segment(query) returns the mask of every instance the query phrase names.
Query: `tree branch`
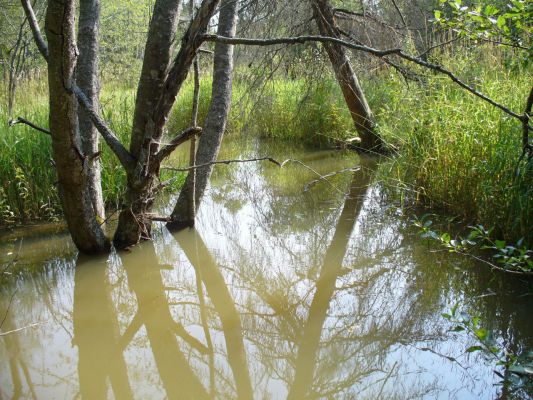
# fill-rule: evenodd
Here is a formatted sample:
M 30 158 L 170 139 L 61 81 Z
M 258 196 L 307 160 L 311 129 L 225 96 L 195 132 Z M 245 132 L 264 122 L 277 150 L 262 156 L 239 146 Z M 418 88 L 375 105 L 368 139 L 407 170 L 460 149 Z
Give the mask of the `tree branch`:
M 406 29 L 408 28 L 407 24 L 403 15 L 395 0 L 391 0 L 394 6 L 394 7 L 399 15 L 403 24 Z
M 529 152 L 528 156 L 529 158 L 533 157 L 533 148 L 529 141 L 529 131 L 531 128 L 529 125 L 529 123 L 533 106 L 533 85 L 532 87 L 527 100 L 522 122 L 523 126 L 523 136 L 522 140 L 523 148 L 524 152 Z
M 317 35 L 309 35 L 293 37 L 284 37 L 269 39 L 233 38 L 220 36 L 213 34 L 203 35 L 203 40 L 228 44 L 239 45 L 264 46 L 283 44 L 303 44 L 307 42 L 335 43 L 351 49 L 368 53 L 380 58 L 395 54 L 399 57 L 424 67 L 438 72 L 447 76 L 454 82 L 469 92 L 501 110 L 507 114 L 523 122 L 523 116 L 513 111 L 478 91 L 460 79 L 452 72 L 439 65 L 428 62 L 415 56 L 409 55 L 399 48 L 380 50 L 368 46 L 357 44 L 336 38 Z
M 30 2 L 29 0 L 21 0 L 21 3 L 28 21 L 35 41 L 39 51 L 46 61 L 48 62 L 49 53 L 48 50 L 48 46 L 41 33 L 38 22 Z
M 155 155 L 155 159 L 158 166 L 166 157 L 167 157 L 181 144 L 188 140 L 192 135 L 196 135 L 201 134 L 203 128 L 199 127 L 189 127 L 183 131 L 178 134 L 171 142 L 162 148 Z
M 243 159 L 235 159 L 215 161 L 187 167 L 180 168 L 170 167 L 162 167 L 162 169 L 169 170 L 177 172 L 184 172 L 193 170 L 201 168 L 212 165 L 220 164 L 224 164 L 228 165 L 232 163 L 242 163 L 262 161 L 269 161 L 281 167 L 283 164 L 279 162 L 271 157 L 259 157 L 261 158 Z
M 91 120 L 107 144 L 119 160 L 126 170 L 128 172 L 132 171 L 135 166 L 135 160 L 119 140 L 113 131 L 109 128 L 105 122 L 97 113 L 92 106 L 91 102 L 78 86 L 74 85 L 72 89 L 77 98 L 79 103 L 89 115 Z
M 48 135 L 51 135 L 51 132 L 47 129 L 40 127 L 37 125 L 21 117 L 16 118 L 18 119 L 13 120 L 9 120 L 8 123 L 9 127 L 11 127 L 17 124 L 21 123 L 30 126 L 30 127 Z

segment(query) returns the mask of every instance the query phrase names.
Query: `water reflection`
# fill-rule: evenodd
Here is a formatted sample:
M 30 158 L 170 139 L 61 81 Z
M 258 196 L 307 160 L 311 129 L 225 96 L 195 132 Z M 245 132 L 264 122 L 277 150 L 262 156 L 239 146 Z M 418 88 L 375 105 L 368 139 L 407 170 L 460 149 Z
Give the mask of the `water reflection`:
M 120 335 L 116 312 L 111 293 L 112 287 L 107 274 L 107 259 L 94 260 L 80 255 L 76 263 L 73 312 L 73 328 L 74 336 L 71 343 L 78 347 L 78 376 L 80 393 L 82 398 L 90 399 L 106 398 L 108 393 L 107 382 L 110 382 L 115 398 L 120 399 L 133 398 L 127 374 L 126 364 L 123 355 L 124 340 Z
M 452 333 L 440 314 L 457 302 L 483 318 L 508 348 L 532 347 L 532 320 L 527 317 L 533 304 L 526 285 L 512 284 L 466 264 L 454 269 L 462 261 L 441 253 L 433 254 L 411 238 L 396 210 L 382 202 L 379 186 L 370 186 L 377 165 L 374 159 L 361 159 L 353 171 L 331 178 L 336 189 L 322 182 L 303 192 L 304 185 L 316 177 L 295 167 L 281 172 L 271 165 L 237 166 L 218 172 L 220 181 L 211 187 L 199 215 L 198 229 L 172 234 L 160 226 L 153 241 L 103 259 L 66 256 L 53 258 L 42 267 L 45 272 L 4 288 L 0 301 L 0 317 L 14 292 L 15 296 L 1 331 L 20 328 L 39 321 L 43 324 L 0 339 L 0 398 L 123 398 L 218 399 L 397 398 L 505 398 L 508 394 L 498 387 L 493 364 L 463 350 L 473 343 L 466 334 Z M 352 166 L 353 160 L 326 156 L 309 158 L 313 168 L 323 173 Z M 518 298 L 517 289 L 526 295 Z

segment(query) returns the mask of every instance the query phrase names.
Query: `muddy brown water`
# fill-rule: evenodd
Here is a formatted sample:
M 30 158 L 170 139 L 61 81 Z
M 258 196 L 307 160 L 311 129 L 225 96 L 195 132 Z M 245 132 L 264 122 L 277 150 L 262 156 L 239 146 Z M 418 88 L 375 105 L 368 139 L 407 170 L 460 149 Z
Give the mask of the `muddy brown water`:
M 199 213 L 196 229 L 173 233 L 158 224 L 152 242 L 145 242 L 128 252 L 113 252 L 107 257 L 79 257 L 66 234 L 53 233 L 5 239 L 0 245 L 1 270 L 9 272 L 15 258 L 20 274 L 0 288 L 0 398 L 70 399 L 74 398 L 201 399 L 287 399 L 403 399 L 426 398 L 477 399 L 510 398 L 495 370 L 504 375 L 506 371 L 484 353 L 464 351 L 477 342 L 466 332 L 451 332 L 454 325 L 441 316 L 457 304 L 458 310 L 479 317 L 498 345 L 516 352 L 533 347 L 533 300 L 531 282 L 496 274 L 465 259 L 426 247 L 401 211 L 387 200 L 384 189 L 375 180 L 376 161 L 349 153 L 330 151 L 315 152 L 251 145 L 226 149 L 226 158 L 274 155 L 279 159 L 296 158 L 306 164 L 289 163 L 281 169 L 270 163 L 240 164 L 218 167 Z M 316 173 L 323 175 L 347 168 L 351 169 L 316 182 Z M 518 391 L 515 395 L 526 399 L 528 394 Z M 171 206 L 163 205 L 160 212 L 168 212 Z

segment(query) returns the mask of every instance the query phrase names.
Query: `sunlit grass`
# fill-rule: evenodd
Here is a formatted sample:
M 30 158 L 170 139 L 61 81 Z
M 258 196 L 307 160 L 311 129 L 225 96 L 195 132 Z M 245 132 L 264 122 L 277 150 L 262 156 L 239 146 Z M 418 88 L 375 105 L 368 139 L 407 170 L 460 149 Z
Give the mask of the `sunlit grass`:
M 517 164 L 521 153 L 521 126 L 520 122 L 463 90 L 443 76 L 433 76 L 422 85 L 411 85 L 407 87 L 398 80 L 389 80 L 387 87 L 387 100 L 378 111 L 381 132 L 400 148 L 399 156 L 389 164 L 384 179 L 405 189 L 403 193 L 417 193 L 410 198 L 425 206 L 441 210 L 445 213 L 462 217 L 466 223 L 478 223 L 495 228 L 494 234 L 508 240 L 517 240 L 523 237 L 531 244 L 533 240 L 533 164 L 524 162 Z M 502 60 L 496 57 L 477 64 L 475 57 L 489 57 L 485 54 L 473 54 L 472 57 L 454 58 L 454 67 L 458 75 L 469 77 L 477 89 L 519 113 L 523 110 L 532 80 L 532 69 L 511 70 L 502 66 Z
M 482 224 L 507 240 L 516 240 L 524 236 L 530 244 L 533 239 L 533 166 L 524 162 L 517 164 L 521 151 L 521 128 L 519 123 L 492 106 L 465 92 L 444 76 L 425 73 L 422 82 L 407 84 L 393 72 L 380 73 L 363 80 L 370 104 L 377 117 L 379 130 L 386 140 L 400 149 L 399 155 L 382 168 L 382 180 L 396 189 L 401 199 L 440 210 L 444 213 L 461 216 L 466 223 Z M 355 135 L 350 117 L 339 89 L 332 77 L 311 84 L 304 79 L 290 80 L 277 77 L 259 89 L 253 89 L 236 80 L 233 91 L 233 102 L 227 129 L 228 136 L 252 136 L 320 147 Z M 54 170 L 50 162 L 51 156 L 50 138 L 23 125 L 7 129 L 7 111 L 0 105 L 2 150 L 0 154 L 0 225 L 39 220 L 52 220 L 60 217 Z M 440 62 L 453 66 L 454 71 L 478 89 L 518 112 L 522 111 L 532 79 L 532 68 L 506 67 L 503 56 L 485 51 L 463 56 L 441 56 Z M 101 98 L 102 114 L 123 142 L 128 145 L 135 102 L 135 87 L 112 83 L 103 87 Z M 32 82 L 22 86 L 17 97 L 15 113 L 46 127 L 48 118 L 46 87 L 44 83 Z M 126 186 L 125 173 L 115 157 L 106 146 L 102 144 L 103 186 L 106 204 L 114 209 L 120 205 Z M 167 136 L 171 137 L 190 125 L 193 85 L 187 81 L 177 100 L 167 127 Z M 199 121 L 203 122 L 207 113 L 211 92 L 210 76 L 204 76 L 201 82 Z M 178 190 L 184 179 L 180 175 L 171 190 Z M 173 174 L 165 173 L 164 180 Z

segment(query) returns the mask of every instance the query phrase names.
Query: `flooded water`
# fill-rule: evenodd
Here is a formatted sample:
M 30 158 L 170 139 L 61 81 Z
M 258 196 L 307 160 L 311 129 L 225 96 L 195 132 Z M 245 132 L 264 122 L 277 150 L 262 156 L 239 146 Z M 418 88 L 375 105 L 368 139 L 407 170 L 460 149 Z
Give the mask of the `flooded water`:
M 482 352 L 467 353 L 467 347 L 478 344 L 468 332 L 452 332 L 453 324 L 441 316 L 453 307 L 480 318 L 482 325 L 494 333 L 494 342 L 515 352 L 533 348 L 532 282 L 494 274 L 482 266 L 423 245 L 406 216 L 388 202 L 383 190 L 375 180 L 376 160 L 363 159 L 352 153 L 328 151 L 308 152 L 253 145 L 228 147 L 222 158 L 274 155 L 277 159 L 296 158 L 306 164 L 289 163 L 281 169 L 271 163 L 239 164 L 218 167 L 199 213 L 196 229 L 172 233 L 159 224 L 152 242 L 145 242 L 128 252 L 113 252 L 109 257 L 93 258 L 78 256 L 65 233 L 5 240 L 0 246 L 2 270 L 9 271 L 11 259 L 32 270 L 1 287 L 0 398 L 83 399 L 117 398 L 156 399 L 308 399 L 413 399 L 418 398 L 467 399 L 528 398 L 528 394 L 517 390 L 513 396 L 500 383 L 504 368 Z M 323 175 L 347 169 L 318 182 L 316 173 Z M 170 211 L 171 205 L 164 206 L 160 212 Z

